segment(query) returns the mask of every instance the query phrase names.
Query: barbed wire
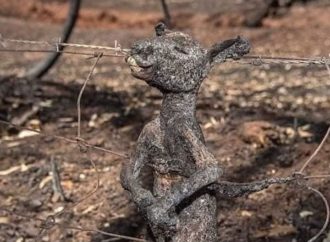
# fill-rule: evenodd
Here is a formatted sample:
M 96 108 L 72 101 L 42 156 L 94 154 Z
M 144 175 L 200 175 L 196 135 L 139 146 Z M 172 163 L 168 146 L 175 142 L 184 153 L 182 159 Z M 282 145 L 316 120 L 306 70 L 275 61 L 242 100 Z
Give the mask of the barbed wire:
M 73 43 L 67 43 L 61 42 L 60 38 L 57 42 L 41 41 L 30 40 L 20 39 L 16 39 L 4 38 L 0 33 L 0 43 L 5 49 L 8 43 L 11 43 L 22 44 L 40 46 L 48 46 L 55 47 L 57 51 L 61 48 L 58 47 L 70 47 L 86 49 L 102 50 L 113 51 L 116 53 L 127 53 L 131 50 L 127 49 L 123 49 L 116 39 L 113 47 L 109 46 L 92 45 Z
M 59 47 L 71 47 L 75 49 L 103 50 L 114 52 L 115 53 L 104 53 L 103 51 L 103 56 L 108 57 L 123 57 L 130 53 L 130 49 L 122 48 L 116 39 L 115 42 L 114 47 L 109 46 L 89 45 L 85 44 L 69 43 L 63 43 L 59 41 L 54 43 L 46 41 L 41 41 L 18 39 L 13 39 L 3 38 L 0 33 L 0 43 L 3 47 L 0 52 L 39 52 L 43 53 L 57 52 L 65 54 L 86 55 L 93 57 L 97 57 L 97 53 L 93 52 L 71 51 L 61 51 Z M 248 64 L 257 66 L 269 64 L 280 64 L 303 65 L 322 65 L 330 63 L 330 57 L 323 56 L 319 57 L 295 57 L 275 56 L 253 55 L 247 55 L 238 60 L 232 60 L 235 62 L 243 64 Z M 22 49 L 8 48 L 7 45 L 9 43 L 22 44 L 28 45 L 41 46 L 49 46 L 55 48 L 51 50 L 39 49 Z
M 0 52 L 16 52 L 20 53 L 24 52 L 37 53 L 58 53 L 74 55 L 88 56 L 91 58 L 97 57 L 97 56 L 99 52 L 83 52 L 77 51 L 59 50 L 42 50 L 24 49 L 0 49 Z M 103 57 L 125 57 L 125 55 L 119 54 L 117 54 L 103 53 Z

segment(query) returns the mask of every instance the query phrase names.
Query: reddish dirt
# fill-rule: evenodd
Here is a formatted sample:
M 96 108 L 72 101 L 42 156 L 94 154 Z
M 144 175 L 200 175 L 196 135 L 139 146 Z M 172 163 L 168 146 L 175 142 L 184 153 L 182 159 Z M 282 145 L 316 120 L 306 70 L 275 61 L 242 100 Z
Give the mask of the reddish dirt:
M 216 68 L 202 86 L 198 106 L 198 116 L 209 147 L 226 171 L 225 180 L 245 182 L 273 176 L 286 176 L 299 169 L 316 148 L 330 123 L 330 79 L 324 67 L 265 66 L 261 67 L 228 63 Z M 9 209 L 13 214 L 0 209 L 0 241 L 33 241 L 40 231 L 40 222 L 35 217 L 44 219 L 63 207 L 68 207 L 55 221 L 61 224 L 43 232 L 36 241 L 108 241 L 109 237 L 93 231 L 81 231 L 67 228 L 71 226 L 102 230 L 119 234 L 140 237 L 146 227 L 119 183 L 119 173 L 124 159 L 112 154 L 94 150 L 84 154 L 76 145 L 50 137 L 38 136 L 0 124 L 0 208 Z M 205 45 L 240 34 L 249 38 L 253 44 L 253 53 L 263 55 L 308 56 L 328 56 L 330 27 L 329 16 L 330 6 L 320 1 L 304 6 L 296 5 L 282 16 L 265 19 L 263 28 L 251 29 L 241 26 L 247 7 L 226 0 L 222 11 L 217 12 L 218 1 L 209 0 L 187 6 L 174 2 L 169 6 L 173 8 L 175 26 L 191 33 Z M 28 81 L 15 75 L 21 75 L 43 55 L 35 54 L 0 53 L 0 119 L 19 123 L 27 127 L 40 129 L 44 132 L 75 138 L 77 129 L 76 98 L 93 61 L 74 56 L 64 56 L 59 63 L 43 81 L 37 80 Z M 83 95 L 82 104 L 82 137 L 92 144 L 126 154 L 131 152 L 142 126 L 154 117 L 160 105 L 161 97 L 159 93 L 131 77 L 128 69 L 121 58 L 103 58 Z M 319 231 L 325 219 L 325 209 L 321 199 L 306 189 L 293 186 L 273 186 L 268 189 L 240 199 L 219 199 L 219 210 L 218 217 L 220 242 L 249 241 L 297 241 L 305 242 Z M 157 5 L 140 1 L 85 1 L 72 42 L 108 45 L 116 40 L 127 48 L 134 40 L 151 35 L 153 26 L 162 16 Z M 48 1 L 27 0 L 23 7 L 20 1 L 0 1 L 0 33 L 8 38 L 51 40 L 59 33 L 59 24 L 63 21 L 65 14 L 63 1 Z M 330 140 L 306 170 L 308 174 L 329 174 Z M 58 163 L 64 192 L 69 201 L 63 201 L 53 192 L 50 163 L 52 158 Z M 329 183 L 327 179 L 314 179 L 309 183 L 330 199 Z M 97 174 L 90 163 L 90 157 L 96 163 L 100 178 L 100 185 L 98 191 L 70 210 L 76 202 L 87 197 L 97 184 Z M 327 230 L 317 241 L 329 241 L 324 238 L 330 237 Z M 37 110 L 33 112 L 33 106 L 38 106 Z

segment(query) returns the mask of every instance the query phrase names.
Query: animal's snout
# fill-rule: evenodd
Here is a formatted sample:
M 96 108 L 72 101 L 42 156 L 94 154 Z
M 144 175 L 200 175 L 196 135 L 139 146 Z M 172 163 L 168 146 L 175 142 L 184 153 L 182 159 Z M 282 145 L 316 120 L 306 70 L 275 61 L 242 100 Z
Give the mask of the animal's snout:
M 130 55 L 125 58 L 126 63 L 127 63 L 131 66 L 138 66 L 135 60 L 132 56 L 131 57 Z

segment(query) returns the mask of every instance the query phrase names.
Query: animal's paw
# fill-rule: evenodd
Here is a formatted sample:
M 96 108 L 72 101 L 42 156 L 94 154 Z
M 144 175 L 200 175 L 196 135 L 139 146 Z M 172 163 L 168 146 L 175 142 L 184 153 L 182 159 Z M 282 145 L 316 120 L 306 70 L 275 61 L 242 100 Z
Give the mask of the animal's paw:
M 177 217 L 175 213 L 170 211 L 169 210 L 162 207 L 157 203 L 148 208 L 147 211 L 147 217 L 150 227 L 154 234 L 162 235 L 166 237 L 172 237 L 175 233 L 176 231 Z
M 147 214 L 147 210 L 150 206 L 154 204 L 156 200 L 155 198 L 150 191 L 140 191 L 140 192 L 133 195 L 133 199 L 134 201 L 137 205 L 139 209 L 142 214 Z

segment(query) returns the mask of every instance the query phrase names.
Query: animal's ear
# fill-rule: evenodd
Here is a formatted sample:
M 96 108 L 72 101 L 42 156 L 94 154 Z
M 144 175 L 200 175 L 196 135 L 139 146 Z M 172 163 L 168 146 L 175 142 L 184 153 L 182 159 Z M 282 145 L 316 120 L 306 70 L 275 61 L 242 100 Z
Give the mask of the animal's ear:
M 171 32 L 165 24 L 166 23 L 161 22 L 159 23 L 155 26 L 156 37 L 157 36 L 161 36 L 166 34 L 170 32 Z
M 207 56 L 210 63 L 222 63 L 226 61 L 226 59 L 238 59 L 249 52 L 251 46 L 248 40 L 239 36 L 237 38 L 233 39 L 226 40 L 222 42 L 214 44 L 209 50 L 208 52 L 208 56 Z

